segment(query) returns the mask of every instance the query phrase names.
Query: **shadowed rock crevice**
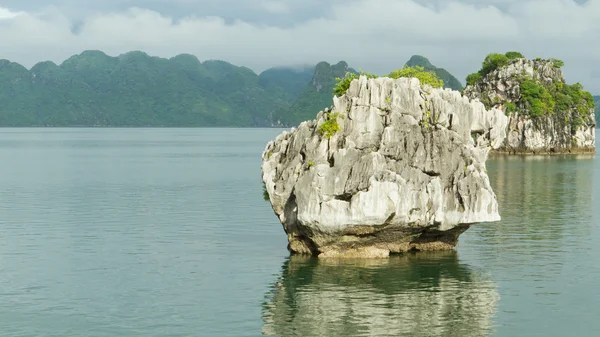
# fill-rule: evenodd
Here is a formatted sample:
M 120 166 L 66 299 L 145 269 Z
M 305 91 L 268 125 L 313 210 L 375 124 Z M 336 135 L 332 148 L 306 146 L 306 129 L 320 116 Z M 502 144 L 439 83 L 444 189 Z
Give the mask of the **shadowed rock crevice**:
M 499 220 L 498 206 L 485 170 L 485 162 L 490 146 L 475 144 L 471 135 L 474 128 L 489 133 L 496 131 L 494 121 L 506 118 L 499 109 L 485 110 L 482 103 L 469 100 L 456 91 L 422 87 L 417 79 L 400 78 L 395 80 L 388 78 L 368 79 L 364 76 L 353 81 L 345 95 L 334 98 L 334 109 L 320 112 L 315 120 L 304 122 L 298 127 L 282 133 L 275 140 L 268 143 L 262 157 L 263 178 L 273 209 L 288 235 L 291 252 L 329 257 L 382 257 L 414 250 L 433 250 L 450 249 L 455 246 L 459 235 L 472 224 Z M 326 135 L 319 131 L 325 123 L 336 123 L 335 133 Z M 503 138 L 502 132 L 496 132 L 496 137 Z M 493 138 L 492 144 L 500 142 Z
M 367 225 L 350 227 L 335 236 L 315 232 L 308 229 L 298 230 L 306 234 L 297 234 L 293 236 L 289 246 L 294 253 L 318 255 L 322 257 L 343 257 L 386 256 L 390 254 L 398 254 L 413 251 L 435 251 L 452 249 L 457 245 L 459 235 L 469 228 L 471 224 L 463 224 L 446 231 L 439 230 L 440 224 L 427 228 L 400 228 L 388 225 L 374 226 Z M 320 238 L 320 242 L 316 243 L 310 237 Z

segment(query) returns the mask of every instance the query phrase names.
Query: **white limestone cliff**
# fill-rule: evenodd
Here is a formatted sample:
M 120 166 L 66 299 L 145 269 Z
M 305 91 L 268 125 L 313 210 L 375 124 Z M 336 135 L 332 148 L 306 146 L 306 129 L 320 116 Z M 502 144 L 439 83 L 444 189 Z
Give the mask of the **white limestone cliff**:
M 485 163 L 489 150 L 500 146 L 506 137 L 507 117 L 498 109 L 486 110 L 479 101 L 471 101 L 456 91 L 422 86 L 416 78 L 384 78 L 370 79 L 363 76 L 352 82 L 346 94 L 335 98 L 333 109 L 320 112 L 315 120 L 304 122 L 289 132 L 285 131 L 267 145 L 262 157 L 262 177 L 272 205 L 288 236 L 290 250 L 297 253 L 315 254 L 321 257 L 382 257 L 411 250 L 443 250 L 455 247 L 459 235 L 474 223 L 496 221 L 500 219 L 496 197 L 489 183 Z M 322 133 L 324 124 L 340 128 L 329 137 Z M 475 131 L 486 136 L 475 144 L 471 134 Z

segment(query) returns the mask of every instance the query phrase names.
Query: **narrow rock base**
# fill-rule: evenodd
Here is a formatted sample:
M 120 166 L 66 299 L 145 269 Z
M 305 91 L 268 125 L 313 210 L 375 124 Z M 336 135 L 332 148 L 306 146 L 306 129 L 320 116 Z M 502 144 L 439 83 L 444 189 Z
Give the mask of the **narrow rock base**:
M 365 235 L 344 235 L 340 237 L 330 237 L 319 235 L 310 237 L 318 237 L 320 242 L 315 242 L 302 235 L 288 235 L 289 242 L 288 249 L 295 254 L 308 254 L 315 255 L 321 258 L 385 258 L 393 254 L 399 254 L 411 251 L 440 251 L 451 250 L 457 245 L 459 236 L 471 226 L 471 224 L 464 224 L 445 231 L 434 229 L 417 232 L 408 229 L 388 228 L 374 231 L 372 226 L 361 226 L 362 230 L 353 229 L 353 233 L 369 233 Z
M 595 147 L 580 147 L 578 148 L 573 148 L 551 149 L 545 149 L 509 148 L 500 148 L 489 152 L 490 157 L 494 156 L 507 155 L 558 155 L 581 154 L 595 154 L 596 152 Z

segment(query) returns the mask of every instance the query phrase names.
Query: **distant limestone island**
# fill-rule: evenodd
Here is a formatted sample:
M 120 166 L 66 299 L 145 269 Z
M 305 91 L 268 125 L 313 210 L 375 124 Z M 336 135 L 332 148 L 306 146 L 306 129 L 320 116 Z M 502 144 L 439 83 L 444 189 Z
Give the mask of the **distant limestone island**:
M 59 65 L 49 62 L 38 63 L 29 70 L 22 65 L 6 60 L 0 60 L 0 126 L 9 127 L 42 126 L 98 126 L 131 127 L 291 127 L 314 117 L 317 112 L 330 105 L 336 78 L 342 78 L 348 73 L 358 73 L 343 61 L 333 65 L 325 62 L 310 66 L 272 68 L 257 74 L 249 68 L 236 66 L 224 61 L 212 60 L 201 62 L 194 55 L 182 54 L 169 59 L 150 56 L 137 50 L 113 58 L 100 51 L 86 51 L 68 59 Z M 423 56 L 413 56 L 406 65 L 419 65 L 435 72 L 451 89 L 462 90 L 460 82 L 445 70 L 434 66 Z
M 589 92 L 583 90 L 583 86 L 579 83 L 569 84 L 564 80 L 561 68 L 564 64 L 561 60 L 539 58 L 532 60 L 525 59 L 521 53 L 509 52 L 505 54 L 491 54 L 486 57 L 480 70 L 467 77 L 467 86 L 463 91 L 464 96 L 471 99 L 477 99 L 485 104 L 486 109 L 501 110 L 505 116 L 493 122 L 504 129 L 502 145 L 493 146 L 494 152 L 539 154 L 546 153 L 580 153 L 595 152 L 595 132 L 596 122 L 594 114 L 595 105 L 594 98 Z M 487 143 L 491 135 L 485 133 L 481 125 L 479 130 L 474 130 L 473 138 L 478 142 Z
M 527 59 L 517 52 L 488 54 L 480 70 L 467 77 L 467 85 L 461 92 L 444 87 L 444 82 L 434 71 L 421 66 L 406 66 L 382 77 L 367 73 L 347 73 L 334 87 L 333 105 L 317 113 L 316 117 L 282 133 L 267 144 L 262 156 L 262 176 L 265 197 L 271 204 L 288 237 L 288 249 L 293 253 L 314 255 L 324 258 L 370 258 L 411 251 L 449 250 L 456 246 L 459 236 L 475 223 L 500 221 L 499 205 L 489 181 L 485 164 L 489 153 L 527 154 L 594 153 L 595 149 L 594 97 L 579 84 L 565 84 L 561 69 L 563 62 L 556 59 Z

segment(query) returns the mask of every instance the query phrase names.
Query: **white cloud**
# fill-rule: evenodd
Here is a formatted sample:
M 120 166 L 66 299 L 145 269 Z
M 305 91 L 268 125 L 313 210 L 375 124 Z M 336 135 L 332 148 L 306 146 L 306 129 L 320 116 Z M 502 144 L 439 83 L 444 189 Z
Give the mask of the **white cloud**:
M 168 57 L 181 53 L 196 54 L 201 60 L 221 59 L 261 71 L 267 67 L 323 61 L 336 62 L 344 59 L 353 67 L 382 74 L 402 65 L 413 54 L 423 54 L 438 66 L 444 67 L 462 80 L 470 72 L 476 71 L 487 53 L 518 50 L 530 57 L 556 57 L 566 61 L 565 72 L 568 81 L 580 81 L 594 92 L 600 93 L 600 82 L 593 74 L 600 72 L 600 44 L 594 42 L 600 31 L 600 21 L 595 19 L 600 13 L 600 0 L 591 0 L 581 6 L 571 0 L 537 0 L 505 3 L 503 11 L 491 5 L 476 5 L 450 0 L 439 2 L 435 5 L 425 5 L 409 0 L 354 0 L 335 4 L 328 15 L 283 27 L 239 21 L 227 21 L 223 18 L 192 15 L 176 19 L 147 9 L 133 8 L 123 12 L 97 13 L 83 18 L 77 32 L 73 33 L 74 22 L 54 8 L 38 13 L 16 13 L 0 8 L 0 58 L 6 58 L 31 66 L 38 61 L 49 59 L 58 63 L 70 56 L 86 49 L 100 49 L 113 56 L 132 50 L 143 50 L 153 55 Z M 266 10 L 283 13 L 289 9 L 285 3 L 263 2 Z
M 25 13 L 21 12 L 14 12 L 8 9 L 0 7 L 0 20 L 2 20 L 11 19 L 23 14 Z

